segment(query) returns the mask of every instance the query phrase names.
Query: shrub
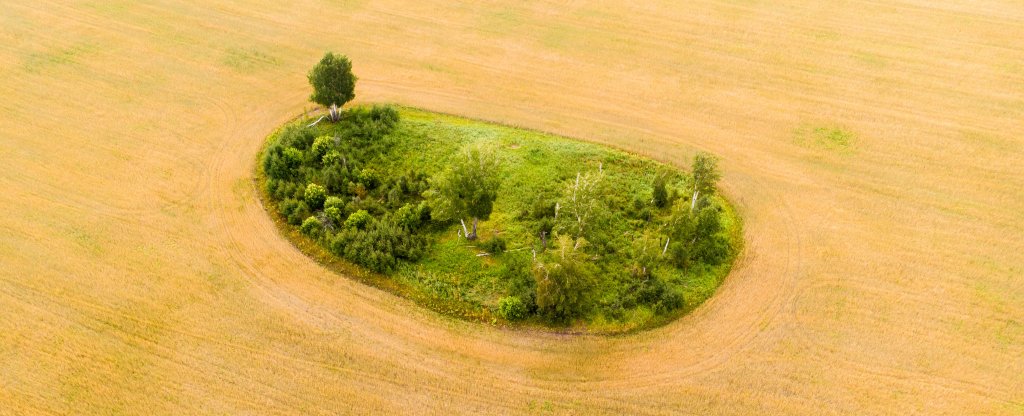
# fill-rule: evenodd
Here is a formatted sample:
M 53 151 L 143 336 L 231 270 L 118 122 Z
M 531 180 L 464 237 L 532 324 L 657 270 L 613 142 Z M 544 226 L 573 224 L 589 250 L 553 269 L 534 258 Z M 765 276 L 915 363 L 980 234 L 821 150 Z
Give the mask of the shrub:
M 347 120 L 348 124 L 348 134 L 354 138 L 358 139 L 366 145 L 378 145 L 386 135 L 393 131 L 399 120 L 399 114 L 392 106 L 375 106 L 368 110 L 361 108 L 357 108 L 349 111 Z
M 371 220 L 365 226 L 365 230 L 354 227 L 347 227 L 336 235 L 330 244 L 330 248 L 334 253 L 351 261 L 379 272 L 386 272 L 394 269 L 400 260 L 417 260 L 422 254 L 427 241 L 423 237 L 414 235 L 395 225 L 384 221 Z
M 534 219 L 553 218 L 555 215 L 556 202 L 541 199 L 537 199 L 530 210 L 531 215 Z
M 499 299 L 497 314 L 508 321 L 518 321 L 526 318 L 528 314 L 527 306 L 525 304 L 520 298 L 513 296 L 507 296 Z
M 348 178 L 347 170 L 341 166 L 336 164 L 328 164 L 322 171 L 321 179 L 328 192 L 340 194 L 347 191 L 346 187 Z
M 322 164 L 325 166 L 329 166 L 344 162 L 343 161 L 343 155 L 339 152 L 335 150 L 330 150 L 323 154 L 322 159 Z
M 264 159 L 264 170 L 269 177 L 275 179 L 290 179 L 296 170 L 301 165 L 302 159 L 302 152 L 292 147 L 287 147 L 275 146 L 268 151 Z
M 325 200 L 324 204 L 325 210 L 332 207 L 337 208 L 340 210 L 344 210 L 346 203 L 342 198 L 335 196 L 328 196 Z
M 374 105 L 369 112 L 370 119 L 388 128 L 389 129 L 394 127 L 399 121 L 399 113 L 395 108 L 389 105 Z
M 299 201 L 295 200 L 296 199 L 287 198 L 278 203 L 278 212 L 286 218 L 290 216 L 298 207 Z
M 316 134 L 314 130 L 305 128 L 305 126 L 300 124 L 291 124 L 282 129 L 279 135 L 279 142 L 282 147 L 293 147 L 300 151 L 308 149 L 315 138 Z
M 376 172 L 372 169 L 368 168 L 363 168 L 359 173 L 357 177 L 359 183 L 363 185 L 367 189 L 372 189 L 376 188 L 379 184 L 379 177 Z
M 663 292 L 659 301 L 655 308 L 657 312 L 664 313 L 672 312 L 685 306 L 685 300 L 682 291 L 679 289 L 670 289 Z
M 304 199 L 309 207 L 314 210 L 322 208 L 326 199 L 327 195 L 326 189 L 322 186 L 313 183 L 307 184 L 304 194 Z
M 426 223 L 432 219 L 432 209 L 430 205 L 425 201 L 423 201 L 417 206 L 416 211 L 421 223 Z
M 669 201 L 668 198 L 668 194 L 664 177 L 660 175 L 656 177 L 656 178 L 653 184 L 653 202 L 656 207 L 661 208 L 666 207 Z
M 395 211 L 394 218 L 396 224 L 409 230 L 415 230 L 420 226 L 421 222 L 420 214 L 415 207 L 410 204 L 404 204 L 402 207 Z
M 548 251 L 544 258 L 535 265 L 533 272 L 536 283 L 537 305 L 546 316 L 556 322 L 564 322 L 587 313 L 592 306 L 592 295 L 597 283 L 592 264 L 588 262 L 581 250 L 585 243 L 582 239 L 576 241 L 564 235 L 559 237 L 557 250 Z
M 507 244 L 505 240 L 497 236 L 496 236 L 491 239 L 480 243 L 480 248 L 489 253 L 494 255 L 498 255 L 503 253 L 507 249 Z
M 369 222 L 374 218 L 365 210 L 358 210 L 349 216 L 345 221 L 344 226 L 348 228 L 364 229 Z
M 507 289 L 507 293 L 520 299 L 526 306 L 529 314 L 537 310 L 536 301 L 536 287 L 535 282 L 531 273 L 531 253 L 523 252 L 511 252 L 503 257 L 502 265 L 499 273 L 499 277 L 501 281 L 505 282 Z
M 318 236 L 323 226 L 321 222 L 314 216 L 309 216 L 303 221 L 301 225 L 300 230 L 303 234 L 312 237 Z
M 329 136 L 319 136 L 313 141 L 309 156 L 311 161 L 321 161 L 328 152 L 334 143 L 334 139 Z
M 292 225 L 299 225 L 304 219 L 308 217 L 312 214 L 307 204 L 303 201 L 297 201 L 294 206 L 294 208 L 291 213 L 286 216 L 287 222 Z
M 646 280 L 640 284 L 638 288 L 634 290 L 636 301 L 641 304 L 650 305 L 654 305 L 660 301 L 666 292 L 667 286 L 663 280 L 656 275 L 649 275 Z
M 649 221 L 653 217 L 653 213 L 650 207 L 641 196 L 636 196 L 633 200 L 631 208 L 629 209 L 628 214 L 637 219 L 645 221 Z
M 329 222 L 335 226 L 338 226 L 342 224 L 342 214 L 340 208 L 336 206 L 332 206 L 324 208 L 324 216 Z

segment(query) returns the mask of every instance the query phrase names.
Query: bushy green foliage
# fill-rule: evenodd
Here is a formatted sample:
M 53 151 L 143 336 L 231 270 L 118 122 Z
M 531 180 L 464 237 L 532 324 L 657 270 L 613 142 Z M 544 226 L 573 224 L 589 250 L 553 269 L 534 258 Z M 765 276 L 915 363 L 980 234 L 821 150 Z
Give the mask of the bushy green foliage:
M 332 227 L 335 227 L 343 224 L 342 219 L 342 213 L 340 208 L 336 206 L 332 206 L 324 208 L 324 216 Z
M 380 220 L 372 219 L 363 227 L 348 226 L 336 235 L 330 243 L 330 248 L 335 254 L 379 272 L 387 272 L 393 270 L 400 261 L 414 261 L 421 256 L 426 246 L 426 240 L 421 236 L 412 234 L 386 219 Z
M 368 224 L 370 224 L 373 218 L 366 210 L 358 210 L 352 214 L 346 219 L 344 224 L 346 228 L 365 229 Z
M 660 175 L 656 177 L 652 188 L 653 196 L 653 202 L 655 206 L 659 208 L 663 208 L 667 206 L 668 202 L 668 194 L 664 177 Z
M 302 223 L 300 227 L 300 231 L 305 235 L 312 237 L 318 236 L 323 227 L 322 223 L 314 216 L 308 216 Z
M 292 147 L 275 146 L 269 149 L 267 155 L 264 160 L 264 170 L 270 178 L 277 179 L 289 179 L 302 162 L 302 152 Z
M 577 172 L 574 179 L 570 179 L 565 186 L 563 195 L 556 207 L 557 229 L 561 232 L 565 232 L 575 238 L 581 238 L 585 237 L 594 240 L 593 236 L 588 234 L 599 217 L 607 211 L 605 196 L 607 190 L 604 186 L 604 180 L 605 176 L 603 170 L 585 172 Z
M 357 177 L 358 183 L 364 185 L 365 188 L 370 190 L 374 189 L 378 186 L 380 182 L 379 177 L 375 170 L 371 168 L 363 168 L 359 173 Z
M 597 282 L 592 264 L 588 262 L 582 249 L 586 246 L 586 241 L 582 239 L 574 240 L 564 234 L 558 238 L 557 249 L 550 251 L 534 265 L 533 274 L 536 281 L 537 304 L 541 312 L 554 321 L 563 322 L 583 315 L 589 311 L 593 303 L 592 295 Z
M 433 181 L 434 189 L 428 194 L 435 213 L 435 218 L 443 220 L 459 220 L 472 219 L 473 227 L 472 231 L 466 233 L 467 239 L 475 239 L 477 234 L 477 220 L 487 220 L 492 212 L 502 179 L 497 160 L 493 152 L 474 148 L 454 160 L 444 173 Z
M 507 296 L 499 299 L 497 314 L 508 321 L 517 321 L 525 319 L 528 315 L 528 310 L 527 306 L 520 298 L 513 296 Z
M 311 209 L 321 209 L 327 197 L 327 192 L 324 187 L 310 182 L 305 189 L 304 196 L 304 200 Z
M 700 152 L 695 155 L 692 168 L 691 183 L 693 190 L 691 201 L 691 209 L 695 207 L 698 198 L 709 198 L 714 195 L 717 188 L 717 183 L 720 178 L 720 173 L 717 167 L 717 159 L 713 156 L 703 152 Z
M 357 78 L 351 71 L 351 63 L 346 56 L 327 52 L 317 65 L 308 73 L 308 80 L 314 90 L 309 100 L 324 106 L 330 106 L 335 105 L 340 107 L 354 98 L 354 89 Z
M 342 198 L 335 196 L 327 196 L 324 203 L 325 210 L 331 208 L 336 208 L 340 210 L 344 210 L 346 203 Z
M 424 223 L 430 219 L 429 214 L 429 207 L 422 201 L 419 205 L 414 205 L 407 203 L 395 211 L 394 218 L 396 225 L 414 231 L 419 229 Z
M 298 121 L 281 128 L 267 145 L 261 165 L 267 176 L 263 188 L 280 217 L 339 257 L 394 278 L 396 283 L 422 298 L 437 297 L 444 311 L 463 306 L 509 319 L 548 322 L 586 322 L 592 318 L 634 328 L 644 320 L 692 307 L 712 293 L 735 251 L 731 235 L 738 225 L 711 185 L 692 186 L 696 179 L 656 163 L 584 143 L 570 142 L 537 133 L 466 121 L 449 122 L 447 117 L 404 109 L 400 116 L 414 118 L 405 122 L 392 107 L 355 107 L 344 112 L 337 123 L 321 123 L 308 128 L 309 121 Z M 464 232 L 460 219 L 473 224 L 470 205 L 479 216 L 481 241 L 473 245 L 454 237 Z M 706 162 L 694 163 L 711 178 L 717 178 L 717 167 Z M 666 209 L 659 209 L 660 192 L 664 182 Z M 456 202 L 441 199 L 444 186 Z M 576 248 L 581 236 L 590 244 Z M 472 154 L 484 144 L 489 151 Z M 649 172 L 659 172 L 653 183 Z
M 507 242 L 501 237 L 496 236 L 480 243 L 480 248 L 489 253 L 494 255 L 498 255 L 503 253 L 507 248 Z
M 347 134 L 351 136 L 356 140 L 367 142 L 376 140 L 392 130 L 399 121 L 399 114 L 393 107 L 387 106 L 374 106 L 369 109 L 359 108 L 353 110 L 348 113 L 347 122 Z
M 323 161 L 326 153 L 333 147 L 335 139 L 333 137 L 325 136 L 319 136 L 314 141 L 311 147 L 309 157 L 310 155 L 311 160 L 315 160 Z
M 335 150 L 330 150 L 325 152 L 321 160 L 322 165 L 327 166 L 332 166 L 344 163 L 344 159 L 343 155 L 339 152 Z

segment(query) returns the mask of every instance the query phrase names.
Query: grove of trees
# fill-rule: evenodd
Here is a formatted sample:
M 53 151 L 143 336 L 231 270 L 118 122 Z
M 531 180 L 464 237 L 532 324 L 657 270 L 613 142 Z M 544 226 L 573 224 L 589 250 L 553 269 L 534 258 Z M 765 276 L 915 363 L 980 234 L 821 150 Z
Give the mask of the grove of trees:
M 264 189 L 283 221 L 339 257 L 377 272 L 398 276 L 441 299 L 478 304 L 507 321 L 532 320 L 565 324 L 596 315 L 609 319 L 629 319 L 627 312 L 642 309 L 661 316 L 686 308 L 689 282 L 730 259 L 735 251 L 722 220 L 723 206 L 716 190 L 720 175 L 715 158 L 702 152 L 695 155 L 689 176 L 668 170 L 640 180 L 641 170 L 630 170 L 620 164 L 599 162 L 568 173 L 566 167 L 583 165 L 538 147 L 526 153 L 532 162 L 506 157 L 501 146 L 461 146 L 443 138 L 454 131 L 444 128 L 425 130 L 422 120 L 404 130 L 399 111 L 389 106 L 354 107 L 344 111 L 338 109 L 352 99 L 356 79 L 346 56 L 327 53 L 309 74 L 313 101 L 330 108 L 329 124 L 290 123 L 274 135 L 263 155 Z M 490 221 L 500 203 L 520 211 L 503 213 L 490 238 L 481 238 L 479 223 Z M 529 177 L 509 185 L 505 178 Z M 609 153 L 605 161 L 621 160 Z M 532 173 L 511 169 L 539 169 Z M 448 240 L 449 231 L 459 239 Z

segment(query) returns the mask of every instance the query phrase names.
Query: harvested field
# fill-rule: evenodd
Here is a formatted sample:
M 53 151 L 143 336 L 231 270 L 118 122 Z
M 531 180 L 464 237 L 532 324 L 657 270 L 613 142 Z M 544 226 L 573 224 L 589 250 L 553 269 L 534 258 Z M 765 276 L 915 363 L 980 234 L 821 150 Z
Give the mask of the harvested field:
M 202 5 L 173 2 L 2 2 L 0 10 L 0 359 L 0 414 L 491 414 L 1023 414 L 1024 398 L 1024 5 L 1010 1 L 772 2 L 711 0 L 679 4 L 437 2 L 433 1 L 247 2 L 216 0 Z M 445 318 L 408 301 L 332 274 L 286 242 L 260 205 L 252 181 L 256 153 L 271 130 L 310 107 L 305 73 L 327 49 L 348 54 L 358 75 L 357 102 L 393 102 L 584 138 L 683 166 L 698 149 L 720 156 L 724 191 L 744 218 L 745 252 L 715 296 L 698 310 L 662 328 L 622 337 L 570 336 L 504 330 Z

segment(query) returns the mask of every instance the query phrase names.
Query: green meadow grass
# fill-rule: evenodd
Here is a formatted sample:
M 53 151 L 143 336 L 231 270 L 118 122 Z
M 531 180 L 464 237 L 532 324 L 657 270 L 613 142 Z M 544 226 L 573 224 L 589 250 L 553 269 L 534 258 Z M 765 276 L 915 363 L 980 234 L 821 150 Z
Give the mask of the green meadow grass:
M 494 314 L 499 299 L 511 293 L 513 265 L 530 264 L 540 243 L 530 211 L 537 200 L 558 200 L 578 173 L 604 172 L 604 218 L 594 233 L 617 249 L 594 260 L 600 269 L 595 311 L 582 318 L 554 328 L 563 332 L 618 333 L 662 324 L 688 312 L 710 297 L 725 277 L 741 244 L 741 221 L 727 201 L 716 196 L 716 202 L 722 206 L 723 233 L 729 238 L 734 253 L 720 265 L 695 267 L 685 271 L 663 264 L 658 271 L 670 287 L 681 289 L 686 305 L 675 311 L 658 314 L 648 304 L 608 311 L 633 288 L 628 249 L 645 235 L 657 237 L 671 210 L 652 208 L 652 184 L 657 174 L 666 177 L 670 188 L 680 194 L 686 191 L 688 177 L 680 169 L 615 149 L 550 134 L 409 108 L 400 108 L 401 121 L 390 135 L 392 143 L 386 154 L 375 159 L 374 169 L 386 176 L 416 170 L 432 176 L 443 171 L 451 159 L 474 147 L 493 151 L 500 162 L 503 181 L 490 219 L 480 222 L 478 241 L 468 241 L 458 236 L 458 224 L 433 229 L 429 234 L 430 243 L 424 256 L 416 262 L 403 262 L 398 268 L 382 276 L 341 260 L 282 220 L 279 215 L 273 215 L 284 234 L 302 250 L 337 271 L 414 300 L 433 310 L 465 319 L 505 326 L 551 328 L 549 323 L 536 316 L 518 323 L 506 322 Z M 636 199 L 651 207 L 653 215 L 647 220 L 629 215 L 626 208 L 634 205 Z M 506 240 L 508 249 L 502 254 L 487 253 L 480 245 L 496 237 Z M 659 250 L 664 237 L 648 238 L 649 250 Z M 332 125 L 321 122 L 319 134 L 331 134 Z

